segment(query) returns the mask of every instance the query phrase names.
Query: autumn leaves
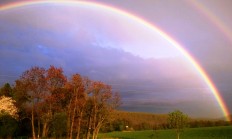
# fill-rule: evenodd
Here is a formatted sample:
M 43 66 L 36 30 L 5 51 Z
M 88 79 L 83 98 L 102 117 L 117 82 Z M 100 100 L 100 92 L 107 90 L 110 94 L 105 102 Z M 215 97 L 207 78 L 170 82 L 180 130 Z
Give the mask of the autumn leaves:
M 71 139 L 75 137 L 76 139 L 83 138 L 89 138 L 96 139 L 99 131 L 102 125 L 109 119 L 110 115 L 115 108 L 120 104 L 120 97 L 117 93 L 113 93 L 110 86 L 103 83 L 99 81 L 93 81 L 89 79 L 78 74 L 73 74 L 69 80 L 67 78 L 63 73 L 62 68 L 58 68 L 51 66 L 47 69 L 39 67 L 33 67 L 23 73 L 19 79 L 15 81 L 14 95 L 17 105 L 21 112 L 18 118 L 28 117 L 31 119 L 31 123 L 32 133 L 33 139 L 40 137 L 48 137 L 51 133 L 51 128 L 54 121 L 55 115 L 62 113 L 65 115 L 63 120 L 67 121 L 65 126 L 67 131 L 63 133 Z

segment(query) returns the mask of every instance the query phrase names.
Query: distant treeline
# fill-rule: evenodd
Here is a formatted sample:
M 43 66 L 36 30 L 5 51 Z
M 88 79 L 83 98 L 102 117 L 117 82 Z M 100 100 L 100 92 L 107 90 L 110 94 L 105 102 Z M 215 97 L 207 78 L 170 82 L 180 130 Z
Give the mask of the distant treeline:
M 137 130 L 135 131 L 144 130 L 155 130 L 166 129 L 170 129 L 170 127 L 167 122 L 168 114 L 156 114 L 137 112 L 132 112 L 120 111 L 116 111 L 114 114 L 114 119 L 111 123 L 106 126 L 105 125 L 102 129 L 102 132 L 117 131 L 128 131 Z M 231 125 L 231 123 L 227 121 L 218 119 L 219 120 L 203 119 L 199 120 L 199 119 L 190 118 L 188 123 L 187 127 L 192 128 L 204 127 L 221 126 L 226 126 Z

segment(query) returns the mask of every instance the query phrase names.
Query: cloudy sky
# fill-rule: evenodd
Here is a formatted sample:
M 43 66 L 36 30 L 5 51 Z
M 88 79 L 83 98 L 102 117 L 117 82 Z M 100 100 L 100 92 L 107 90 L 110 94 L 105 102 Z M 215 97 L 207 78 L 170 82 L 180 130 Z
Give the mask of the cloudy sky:
M 137 111 L 157 113 L 167 113 L 175 109 L 179 109 L 194 117 L 223 117 L 222 112 L 209 87 L 204 81 L 199 73 L 185 56 L 156 31 L 128 16 L 122 14 L 107 7 L 113 7 L 119 10 L 124 11 L 143 19 L 155 26 L 167 34 L 181 45 L 185 50 L 189 52 L 202 67 L 213 81 L 220 93 L 229 110 L 232 111 L 232 105 L 231 101 L 232 97 L 232 66 L 231 62 L 232 58 L 232 23 L 231 10 L 232 2 L 229 0 L 201 0 L 203 1 L 169 0 L 100 0 L 90 1 L 86 0 L 89 4 L 65 4 L 53 3 L 36 4 L 0 11 L 0 84 L 3 85 L 6 81 L 14 85 L 14 80 L 18 78 L 22 72 L 33 66 L 49 67 L 49 65 L 54 65 L 63 68 L 66 75 L 70 76 L 71 74 L 78 73 L 96 80 L 100 80 L 111 85 L 114 91 L 120 92 L 123 102 L 121 110 Z M 15 0 L 11 1 L 1 1 L 1 7 Z

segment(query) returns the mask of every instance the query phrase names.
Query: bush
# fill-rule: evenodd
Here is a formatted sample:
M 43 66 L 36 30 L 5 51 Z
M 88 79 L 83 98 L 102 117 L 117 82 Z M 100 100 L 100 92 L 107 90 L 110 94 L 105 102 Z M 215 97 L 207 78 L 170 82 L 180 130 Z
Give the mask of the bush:
M 18 126 L 18 122 L 13 118 L 9 115 L 2 115 L 0 118 L 0 137 L 2 138 L 13 137 L 17 136 L 17 134 L 19 130 Z

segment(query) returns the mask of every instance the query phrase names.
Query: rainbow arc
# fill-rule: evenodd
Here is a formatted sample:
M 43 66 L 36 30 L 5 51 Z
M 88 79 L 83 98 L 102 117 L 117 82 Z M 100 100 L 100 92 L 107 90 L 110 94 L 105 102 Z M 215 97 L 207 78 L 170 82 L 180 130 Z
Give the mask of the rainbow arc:
M 130 13 L 114 7 L 98 3 L 92 2 L 63 0 L 54 0 L 50 1 L 27 1 L 12 3 L 0 6 L 0 11 L 8 10 L 20 7 L 38 4 L 50 4 L 54 3 L 59 4 L 65 4 L 89 6 L 93 8 L 98 8 L 106 10 L 106 11 L 115 13 L 128 18 L 143 25 L 153 31 L 157 33 L 166 40 L 173 46 L 181 52 L 184 56 L 193 66 L 198 72 L 199 74 L 208 86 L 209 87 L 217 102 L 220 107 L 222 112 L 227 119 L 229 121 L 230 121 L 229 114 L 229 112 L 219 92 L 213 82 L 207 74 L 203 69 L 191 55 L 185 50 L 183 46 L 176 41 L 174 39 L 159 28 L 154 25 L 155 24 L 150 23 L 139 17 Z

